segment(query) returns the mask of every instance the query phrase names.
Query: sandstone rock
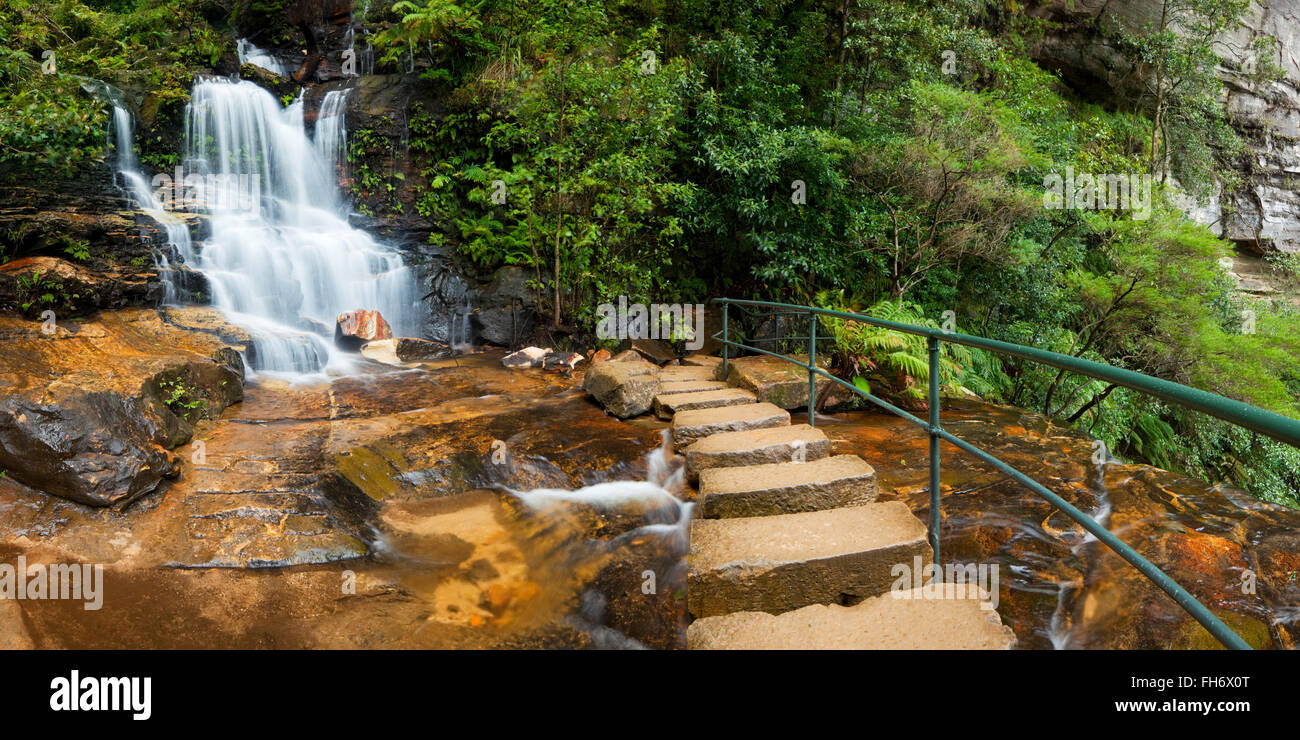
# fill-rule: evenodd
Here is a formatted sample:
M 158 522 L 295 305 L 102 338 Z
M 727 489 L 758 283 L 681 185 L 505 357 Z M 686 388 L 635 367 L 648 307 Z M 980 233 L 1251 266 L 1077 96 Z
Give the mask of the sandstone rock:
M 19 259 L 0 265 L 0 306 L 11 306 L 26 316 L 36 316 L 48 309 L 63 317 L 81 316 L 102 308 L 113 308 L 154 301 L 162 298 L 161 286 L 155 278 L 151 283 L 148 276 L 142 279 L 115 268 L 93 271 L 75 263 L 55 257 L 38 256 Z
M 682 452 L 693 443 L 714 434 L 784 426 L 790 425 L 790 413 L 769 403 L 764 402 L 741 405 L 683 411 L 675 415 L 671 426 L 675 451 Z
M 784 409 L 805 408 L 808 402 L 808 371 L 783 360 L 765 354 L 729 360 L 727 381 L 737 387 L 746 389 L 754 393 L 760 401 L 766 401 Z M 819 376 L 816 380 L 816 388 L 820 398 L 831 384 L 830 380 Z M 807 355 L 794 355 L 793 358 L 806 363 Z
M 701 390 L 697 391 L 661 394 L 657 395 L 654 404 L 655 414 L 662 419 L 672 419 L 676 412 L 699 409 L 752 404 L 756 400 L 753 394 L 745 390 L 725 387 L 720 389 Z
M 670 346 L 663 341 L 650 339 L 637 339 L 631 341 L 631 349 L 647 360 L 656 364 L 662 366 L 676 359 L 676 355 Z
M 729 519 L 695 519 L 691 524 L 687 599 L 690 613 L 699 618 L 741 611 L 760 611 L 776 614 L 814 604 L 840 603 L 842 599 L 868 597 L 888 592 L 896 578 L 891 572 L 894 564 L 911 564 L 914 557 L 931 558 L 925 527 L 902 502 L 892 501 L 823 511 Z
M 635 361 L 605 362 L 593 366 L 587 370 L 584 379 L 584 389 L 594 397 L 609 413 L 621 418 L 626 418 L 644 413 L 651 408 L 659 386 L 656 366 L 643 360 Z
M 687 473 L 693 480 L 705 469 L 740 467 L 793 461 L 800 454 L 805 461 L 816 461 L 829 455 L 832 446 L 825 433 L 806 424 L 713 434 L 690 445 L 685 451 Z
M 406 337 L 393 338 L 394 346 L 394 351 L 398 359 L 407 362 L 441 359 L 451 356 L 451 349 L 440 343 L 422 339 Z
M 1018 642 L 1010 627 L 1003 625 L 996 611 L 983 608 L 978 588 L 945 584 L 947 588 L 917 589 L 907 592 L 882 594 L 852 606 L 816 604 L 775 616 L 761 612 L 741 612 L 697 620 L 688 629 L 687 641 L 690 649 L 773 649 L 812 650 L 845 649 L 868 650 L 895 649 L 923 650 L 930 649 L 1013 649 Z
M 366 342 L 393 338 L 391 328 L 378 311 L 362 309 L 338 314 L 334 336 L 336 345 L 352 351 L 359 351 L 362 345 Z
M 590 362 L 593 364 L 610 360 L 612 355 L 607 349 L 600 349 L 590 353 Z
M 539 366 L 547 355 L 553 351 L 548 348 L 540 348 L 531 346 L 508 355 L 502 359 L 503 366 L 513 368 L 526 368 Z
M 156 312 L 130 308 L 78 324 L 69 324 L 46 336 L 38 324 L 0 316 L 0 336 L 7 349 L 0 358 L 0 463 L 12 478 L 40 491 L 94 506 L 121 505 L 157 488 L 162 479 L 176 473 L 176 460 L 168 450 L 190 440 L 195 422 L 214 415 L 242 398 L 241 374 L 229 365 L 239 359 L 214 337 L 182 331 L 163 322 Z
M 873 468 L 856 455 L 838 455 L 805 462 L 784 461 L 738 468 L 726 467 L 709 468 L 701 471 L 699 486 L 700 496 L 698 516 L 705 518 L 749 517 L 823 510 L 859 505 L 874 501 L 877 495 L 876 474 Z

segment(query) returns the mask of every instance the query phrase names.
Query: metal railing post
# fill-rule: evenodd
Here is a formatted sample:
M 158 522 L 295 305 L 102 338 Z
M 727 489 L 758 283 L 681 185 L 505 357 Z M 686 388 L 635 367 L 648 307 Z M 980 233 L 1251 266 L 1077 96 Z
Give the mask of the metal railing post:
M 815 389 L 816 369 L 816 344 L 818 324 L 817 314 L 810 312 L 809 339 L 809 349 L 808 353 L 809 361 L 808 384 L 808 423 L 810 427 L 815 427 L 815 406 L 816 396 Z
M 728 375 L 729 337 L 729 323 L 728 316 L 729 304 L 724 302 L 722 306 L 723 337 L 722 356 L 722 376 L 721 380 L 725 383 Z
M 940 341 L 935 337 L 928 337 L 927 342 L 929 361 L 929 420 L 930 507 L 928 539 L 932 548 L 933 561 L 936 566 L 941 565 L 940 546 L 941 504 L 940 455 L 940 404 L 939 400 L 940 380 Z

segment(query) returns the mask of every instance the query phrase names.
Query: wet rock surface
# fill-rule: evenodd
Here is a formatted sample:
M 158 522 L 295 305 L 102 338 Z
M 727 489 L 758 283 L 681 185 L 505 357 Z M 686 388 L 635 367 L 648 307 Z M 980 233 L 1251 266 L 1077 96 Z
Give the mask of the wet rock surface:
M 294 384 L 258 377 L 249 382 L 243 402 L 195 425 L 194 442 L 174 458 L 176 478 L 124 508 L 97 509 L 53 497 L 8 477 L 0 478 L 0 559 L 106 564 L 105 606 L 101 612 L 83 612 L 80 602 L 24 602 L 19 605 L 24 631 L 3 638 L 48 647 L 593 647 L 595 633 L 619 643 L 670 646 L 685 628 L 654 632 L 681 620 L 680 610 L 659 614 L 631 597 L 612 592 L 598 621 L 577 617 L 585 593 L 623 586 L 623 578 L 604 574 L 616 559 L 637 576 L 645 569 L 613 543 L 656 516 L 651 512 L 572 513 L 566 505 L 545 516 L 523 508 L 509 491 L 548 486 L 569 490 L 602 480 L 645 477 L 643 454 L 660 443 L 659 430 L 619 424 L 574 387 L 582 382 L 539 370 L 507 371 L 496 352 L 404 367 L 368 366 L 358 375 Z M 625 621 L 647 641 L 618 631 Z M 626 588 L 640 594 L 640 579 Z
M 180 469 L 172 449 L 189 441 L 200 418 L 216 414 L 241 398 L 242 367 L 237 354 L 210 336 L 182 331 L 166 323 L 156 311 L 133 309 L 55 325 L 0 316 L 0 334 L 6 350 L 0 358 L 0 466 L 16 481 L 57 496 L 95 506 L 123 504 L 152 491 Z
M 1296 550 L 1300 512 L 1260 502 L 1228 486 L 1211 486 L 1148 466 L 1109 463 L 1101 470 L 1091 462 L 1092 440 L 1077 432 L 1020 409 L 961 401 L 942 410 L 943 424 L 949 431 L 1003 459 L 1097 519 L 1205 603 L 1248 642 L 1257 647 L 1292 648 L 1296 646 L 1300 563 Z M 987 465 L 945 444 L 941 447 L 943 492 L 942 561 L 1000 565 L 998 614 L 1015 631 L 1021 648 L 1123 648 L 1150 649 L 1218 647 L 1216 640 L 1152 583 L 1058 510 Z M 818 419 L 817 426 L 831 438 L 835 454 L 858 453 L 877 470 L 881 501 L 902 499 L 923 522 L 929 511 L 927 437 L 905 421 L 884 414 L 853 412 Z M 1254 574 L 1255 588 L 1242 587 L 1245 571 Z

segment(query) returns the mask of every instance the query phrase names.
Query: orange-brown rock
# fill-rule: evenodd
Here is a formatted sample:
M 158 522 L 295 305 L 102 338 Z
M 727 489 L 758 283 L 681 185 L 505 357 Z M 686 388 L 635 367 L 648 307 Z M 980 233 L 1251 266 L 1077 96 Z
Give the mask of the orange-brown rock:
M 336 320 L 335 342 L 338 346 L 357 352 L 366 342 L 391 339 L 393 335 L 390 326 L 377 310 L 357 309 L 339 314 Z

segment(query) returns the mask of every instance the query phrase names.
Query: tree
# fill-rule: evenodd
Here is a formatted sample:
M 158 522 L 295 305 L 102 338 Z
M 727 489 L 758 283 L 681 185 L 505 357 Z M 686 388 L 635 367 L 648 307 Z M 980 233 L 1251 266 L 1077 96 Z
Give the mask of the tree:
M 1033 213 L 1040 199 L 1014 181 L 1014 173 L 1030 164 L 1034 152 L 1015 135 L 1005 110 L 978 95 L 939 84 L 915 86 L 900 133 L 878 145 L 868 145 L 854 159 L 851 170 L 854 184 L 868 195 L 849 227 L 849 238 L 863 250 L 883 255 L 893 298 L 901 298 L 940 265 L 957 263 L 969 258 L 996 259 L 1005 252 L 1010 230 Z

